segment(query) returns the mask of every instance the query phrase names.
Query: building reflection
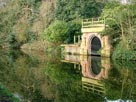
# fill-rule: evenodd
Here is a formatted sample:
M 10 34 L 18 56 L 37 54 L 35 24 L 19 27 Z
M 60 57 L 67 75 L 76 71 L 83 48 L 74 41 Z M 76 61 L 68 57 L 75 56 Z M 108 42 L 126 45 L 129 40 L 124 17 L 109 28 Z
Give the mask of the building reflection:
M 102 96 L 105 95 L 106 91 L 105 86 L 105 82 L 104 84 L 103 79 L 107 79 L 108 77 L 108 73 L 110 69 L 110 59 L 108 58 L 104 58 L 96 56 L 83 56 L 69 55 L 65 55 L 62 61 L 63 61 L 63 62 L 74 63 L 74 68 L 78 70 L 81 70 L 82 74 L 82 89 L 85 91 L 94 93 Z
M 96 56 L 83 56 L 69 55 L 65 55 L 63 58 L 62 62 L 74 63 L 74 69 L 80 70 L 81 73 L 82 71 L 82 79 L 81 77 L 82 85 L 82 89 L 85 91 L 89 92 L 105 97 L 105 102 L 121 102 L 119 101 L 126 102 L 134 102 L 131 100 L 128 99 L 135 99 L 136 94 L 134 91 L 136 88 L 136 86 L 135 81 L 136 83 L 135 77 L 136 73 L 135 68 L 136 64 L 131 62 L 122 62 L 116 61 L 112 63 L 112 66 L 111 66 L 109 58 L 105 58 Z
M 106 91 L 105 89 L 105 85 L 102 81 L 90 78 L 82 77 L 82 89 L 85 91 L 94 93 L 102 96 L 105 95 Z
M 108 72 L 110 68 L 110 59 L 108 58 L 103 58 L 95 56 L 89 56 L 89 57 L 85 59 L 86 58 L 81 58 L 80 65 L 81 63 L 82 69 L 82 73 L 83 77 L 92 78 L 93 79 L 102 80 L 104 77 L 104 79 L 108 78 Z

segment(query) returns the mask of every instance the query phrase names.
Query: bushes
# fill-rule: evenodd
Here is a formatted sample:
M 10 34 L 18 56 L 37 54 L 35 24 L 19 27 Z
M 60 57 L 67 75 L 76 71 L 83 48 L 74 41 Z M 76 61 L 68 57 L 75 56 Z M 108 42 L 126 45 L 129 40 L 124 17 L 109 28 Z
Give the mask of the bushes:
M 136 60 L 136 51 L 123 49 L 119 49 L 121 50 L 116 50 L 113 55 L 114 60 L 115 59 L 128 60 Z
M 100 16 L 101 13 L 104 6 L 106 2 L 106 0 L 105 1 L 89 0 L 73 0 L 69 1 L 63 0 L 58 0 L 56 5 L 55 16 L 56 19 L 59 20 L 68 21 L 66 22 L 71 21 L 77 19 L 85 18 L 96 17 Z
M 99 16 L 106 2 L 94 0 L 93 1 L 87 0 L 86 1 L 82 0 L 79 1 L 77 0 L 68 1 L 64 0 L 11 0 L 9 4 L 4 8 L 0 12 L 0 20 L 3 20 L 0 24 L 0 35 L 4 34 L 3 40 L 4 38 L 4 40 L 11 35 L 7 35 L 11 32 L 15 32 L 15 35 L 17 42 L 20 45 L 31 42 L 38 39 L 38 38 L 35 33 L 39 33 L 37 35 L 41 34 L 42 31 L 43 33 L 43 28 L 49 26 L 49 28 L 45 28 L 44 34 L 44 38 L 49 41 L 56 44 L 57 43 L 73 43 L 73 36 L 76 35 L 80 35 L 81 33 L 81 24 L 77 22 L 83 18 L 87 18 Z M 47 5 L 42 5 L 46 8 L 44 10 L 40 10 L 43 8 L 39 8 L 40 4 L 42 4 L 44 3 Z M 40 23 L 44 24 L 40 27 L 35 25 L 37 24 L 42 24 Z M 60 21 L 54 21 L 56 20 L 62 20 Z
M 10 47 L 10 48 L 15 49 L 19 48 L 19 44 L 16 39 L 15 34 L 16 33 L 9 33 L 7 37 L 6 42 L 8 42 L 8 43 Z
M 50 25 L 44 32 L 44 38 L 49 41 L 53 43 L 60 43 L 65 41 L 67 34 L 69 30 L 67 23 L 66 23 L 62 21 L 56 21 Z
M 129 60 L 136 60 L 136 39 L 135 41 L 136 35 L 136 29 L 135 31 L 136 25 L 136 15 L 135 8 L 136 8 L 135 4 L 129 4 L 123 5 L 118 2 L 111 2 L 107 4 L 103 10 L 102 16 L 106 18 L 106 23 L 108 26 L 105 32 L 104 33 L 109 35 L 111 39 L 112 44 L 114 47 L 117 46 L 114 51 L 113 53 L 113 57 L 114 59 Z
M 77 35 L 81 34 L 80 30 L 81 28 L 81 24 L 77 22 L 67 22 L 69 23 L 62 21 L 56 21 L 53 23 L 46 29 L 45 30 L 43 35 L 45 40 L 49 40 L 47 41 L 51 42 L 55 44 L 66 43 L 72 43 L 73 41 L 73 36 L 75 35 Z
M 74 0 L 70 1 L 62 0 L 58 0 L 56 6 L 56 8 L 54 12 L 54 19 L 58 20 L 60 21 L 54 21 L 56 22 L 52 24 L 45 30 L 44 34 L 44 38 L 49 41 L 55 43 L 73 43 L 74 35 L 81 35 L 81 22 L 80 24 L 82 18 L 88 18 L 101 16 L 100 15 L 102 11 L 102 7 L 103 8 L 106 2 L 100 2 L 96 0 L 91 1 L 89 0 L 83 1 L 85 0 Z M 62 27 L 59 25 L 63 25 Z M 63 31 L 62 29 L 63 27 Z
M 35 19 L 39 17 L 35 15 L 37 14 L 38 15 L 36 12 L 38 11 L 39 4 L 41 3 L 41 0 L 12 0 L 6 5 L 8 6 L 3 7 L 3 8 L 0 12 L 0 21 L 1 19 L 0 26 L 0 34 L 2 35 L 3 33 L 3 36 L 1 36 L 0 37 L 3 43 L 2 44 L 6 43 L 8 42 L 12 47 L 12 43 L 14 47 L 15 45 L 19 47 L 23 44 L 25 43 L 32 42 L 32 41 L 38 39 L 35 37 L 37 37 L 36 35 L 31 29 Z M 12 38 L 16 38 L 16 41 L 13 42 L 14 39 Z M 7 38 L 8 39 L 7 42 L 4 42 Z M 13 32 L 14 32 L 14 34 L 10 34 Z
M 119 44 L 115 49 L 115 51 L 114 51 L 112 56 L 114 60 L 115 59 L 126 60 L 136 60 L 136 51 L 129 48 L 127 48 L 120 45 L 122 44 Z
M 81 21 L 71 21 L 67 23 L 68 25 L 69 31 L 66 39 L 64 43 L 74 43 L 74 35 L 81 35 Z
M 19 99 L 14 96 L 7 88 L 0 83 L 0 101 L 3 102 L 19 102 Z

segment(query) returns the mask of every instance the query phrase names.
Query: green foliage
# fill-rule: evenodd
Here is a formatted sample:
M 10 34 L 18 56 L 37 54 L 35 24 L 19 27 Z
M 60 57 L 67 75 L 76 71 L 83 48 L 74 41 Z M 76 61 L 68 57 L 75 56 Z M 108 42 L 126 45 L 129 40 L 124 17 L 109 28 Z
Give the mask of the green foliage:
M 81 1 L 77 0 L 68 1 L 64 0 L 58 0 L 57 3 L 56 9 L 55 12 L 55 18 L 58 20 L 71 21 L 71 20 L 84 18 L 97 17 L 101 14 L 102 9 L 104 6 L 106 1 L 104 2 L 102 1 L 100 2 L 96 0 L 91 1 L 89 0 L 79 0 Z
M 55 43 L 57 43 L 57 41 L 58 39 L 58 43 L 71 43 L 75 42 L 73 41 L 74 35 L 81 35 L 81 22 L 80 24 L 82 18 L 98 17 L 101 13 L 104 6 L 106 2 L 95 0 L 92 1 L 88 0 L 74 0 L 70 1 L 62 0 L 58 0 L 56 5 L 55 14 L 55 19 L 60 21 L 60 22 L 64 21 L 68 23 L 63 26 L 63 27 L 66 31 L 62 30 L 61 31 L 61 27 L 60 28 L 58 23 L 58 25 L 54 23 L 50 25 L 59 26 L 52 28 L 54 27 L 49 26 L 45 32 L 45 33 L 43 34 L 48 35 L 44 37 L 49 41 Z M 58 29 L 58 31 L 53 28 L 60 29 L 60 31 Z M 58 32 L 62 31 L 61 33 Z M 63 35 L 62 32 L 64 31 Z M 64 24 L 60 24 L 61 25 L 63 25 Z M 55 34 L 50 34 L 53 33 Z M 56 41 L 54 41 L 55 39 Z
M 16 34 L 9 34 L 8 40 L 7 41 L 11 44 L 15 42 L 16 42 L 15 35 Z
M 80 17 L 79 13 L 80 9 L 79 10 L 80 5 L 78 1 L 77 3 L 77 0 L 68 1 L 64 0 L 58 0 L 57 2 L 57 6 L 55 12 L 55 19 L 56 17 L 58 21 L 59 20 L 69 21 Z
M 127 60 L 136 60 L 136 51 L 130 50 L 121 49 L 119 50 L 115 50 L 114 55 L 113 53 L 113 57 L 116 59 Z
M 128 43 L 130 47 L 130 49 L 135 50 L 136 52 L 136 36 L 135 36 L 130 39 L 128 39 Z
M 136 65 L 135 61 L 131 61 L 121 60 L 114 60 L 113 62 L 115 67 L 119 69 L 120 71 L 122 68 L 132 70 L 133 71 L 134 70 Z M 116 73 L 113 74 L 116 75 Z
M 37 10 L 39 5 L 41 1 L 42 0 L 14 0 L 10 1 L 7 5 L 8 6 L 3 7 L 3 8 L 0 12 L 0 34 L 3 36 L 0 36 L 0 38 L 5 44 L 5 40 L 8 39 L 7 41 L 12 45 L 13 43 L 13 46 L 16 44 L 11 42 L 15 42 L 19 44 L 16 45 L 20 45 L 27 42 L 28 41 L 32 40 L 32 39 L 34 40 L 35 39 L 32 33 L 25 34 L 28 32 L 21 32 L 21 31 L 25 30 L 30 31 L 33 22 L 36 17 L 35 13 L 37 13 Z M 23 26 L 28 26 L 26 30 L 25 28 L 27 27 L 21 27 Z M 27 38 L 24 38 L 24 34 L 29 36 L 25 36 Z M 13 35 L 10 33 L 15 32 L 15 34 Z M 21 36 L 22 37 L 17 37 L 17 36 Z M 16 30 L 18 27 L 18 31 Z M 23 40 L 26 39 L 25 41 Z M 15 40 L 17 41 L 12 41 Z M 20 29 L 21 28 L 23 29 Z M 30 38 L 31 37 L 33 38 Z M 17 39 L 14 39 L 15 38 Z M 20 39 L 21 38 L 23 39 Z
M 14 96 L 7 88 L 6 90 L 6 86 L 5 88 L 0 82 L 0 101 L 3 102 L 20 102 L 18 101 L 20 100 L 15 97 Z
M 17 41 L 14 33 L 9 33 L 11 34 L 8 34 L 6 41 L 7 42 L 9 43 L 10 47 L 11 48 L 15 49 L 19 47 L 19 45 Z
M 4 10 L 1 10 L 0 13 L 0 22 L 1 20 L 0 25 L 0 33 L 4 33 L 5 34 L 3 38 L 0 40 L 5 40 L 5 39 L 8 35 L 8 34 L 12 32 L 13 28 L 12 28 L 16 22 L 16 21 L 18 18 L 18 16 L 20 8 L 19 9 L 17 5 L 16 7 L 11 9 L 10 7 L 10 3 L 8 8 L 7 6 Z
M 14 92 L 18 93 L 20 99 L 20 95 L 23 96 L 23 99 L 28 100 L 30 100 L 30 102 L 54 102 L 55 99 L 56 101 L 57 102 L 94 102 L 99 102 L 103 100 L 103 101 L 105 100 L 101 97 L 90 92 L 91 93 L 82 90 L 82 80 L 81 69 L 79 75 L 79 70 L 77 73 L 77 69 L 74 69 L 74 65 L 73 64 L 65 63 L 61 63 L 59 58 L 56 58 L 59 56 L 55 56 L 51 54 L 40 54 L 39 52 L 31 51 L 26 54 L 30 54 L 29 56 L 22 53 L 21 53 L 15 57 L 13 63 L 9 62 L 11 61 L 9 57 L 13 56 L 18 53 L 16 52 L 13 53 L 15 54 L 8 56 L 4 49 L 4 53 L 0 53 L 1 56 L 0 61 L 0 66 L 1 71 L 0 75 L 2 84 L 3 83 L 7 86 L 10 91 L 11 89 L 13 93 Z M 7 102 L 11 102 L 13 101 L 9 101 Z M 51 57 L 54 56 L 53 58 Z M 4 102 L 6 101 L 1 101 Z
M 115 59 L 128 60 L 136 60 L 136 51 L 131 49 L 127 49 L 127 48 L 123 46 L 126 46 L 122 43 L 119 43 L 115 50 L 114 51 L 112 56 L 114 60 Z
M 105 8 L 104 8 L 101 16 L 104 18 L 105 18 L 106 21 L 105 21 L 108 26 L 108 27 L 104 32 L 104 34 L 109 35 L 111 39 L 111 43 L 113 44 L 117 44 L 119 42 L 120 38 L 121 30 L 119 24 L 119 22 L 117 20 L 117 13 L 121 14 L 119 13 L 122 12 L 118 10 L 117 12 L 117 8 L 118 8 L 122 5 L 118 2 L 110 2 L 106 4 Z
M 95 17 L 99 17 L 101 13 L 103 8 L 104 8 L 105 4 L 106 0 L 105 1 L 105 2 L 101 1 L 101 2 L 97 0 L 90 0 L 92 1 L 88 0 L 81 0 L 81 14 L 82 18 L 86 18 Z
M 37 40 L 37 37 L 35 33 L 39 32 L 38 33 L 38 34 L 42 32 L 43 28 L 46 25 L 51 24 L 48 29 L 44 32 L 47 33 L 50 35 L 46 35 L 45 33 L 45 38 L 49 41 L 55 43 L 62 43 L 60 42 L 67 43 L 73 43 L 73 36 L 76 35 L 80 35 L 81 33 L 81 24 L 77 22 L 79 22 L 83 18 L 98 17 L 101 13 L 102 9 L 104 6 L 106 2 L 107 1 L 92 0 L 94 1 L 86 0 L 79 0 L 81 1 L 75 0 L 70 1 L 64 0 L 59 0 L 55 1 L 57 2 L 56 6 L 53 6 L 55 2 L 53 1 L 44 1 L 50 4 L 50 7 L 48 7 L 44 10 L 47 10 L 49 13 L 42 14 L 45 13 L 39 7 L 42 1 L 43 0 L 11 0 L 8 5 L 0 11 L 0 21 L 1 19 L 0 26 L 0 34 L 2 35 L 3 33 L 3 36 L 1 36 L 0 37 L 2 40 L 8 39 L 11 35 L 7 35 L 11 33 L 11 32 L 15 32 L 15 37 L 18 44 L 19 45 Z M 67 24 L 62 23 L 63 26 L 51 22 L 54 20 L 58 20 L 65 21 L 67 22 Z M 37 28 L 34 24 L 42 24 L 39 22 L 45 23 L 44 20 L 45 19 L 47 24 L 43 24 L 43 26 L 39 27 L 37 31 L 33 29 Z M 54 31 L 48 30 L 54 28 L 56 29 Z M 45 18 L 43 18 L 44 16 L 42 15 L 47 15 L 47 17 Z M 32 29 L 33 30 L 35 31 L 33 33 Z M 52 15 L 52 17 L 50 16 L 48 15 Z M 50 33 L 54 33 L 53 34 L 49 34 Z M 53 17 L 54 14 L 54 19 Z M 58 21 L 53 21 L 56 22 Z M 54 26 L 57 25 L 56 27 Z
M 37 38 L 37 37 L 35 33 L 31 31 L 28 31 L 27 34 L 27 42 L 32 42 L 38 39 Z
M 74 35 L 78 35 L 82 33 L 80 32 L 81 26 L 82 25 L 76 22 L 69 22 L 67 23 L 63 21 L 56 21 L 50 25 L 46 30 L 45 28 L 45 31 L 43 35 L 45 39 L 51 42 L 56 44 L 59 43 L 57 44 L 64 43 L 70 43 L 74 41 L 72 40 Z
M 136 16 L 135 7 L 133 4 L 125 5 L 123 5 L 118 2 L 110 2 L 108 3 L 107 4 L 103 10 L 102 15 L 102 17 L 106 18 L 106 23 L 108 26 L 108 28 L 107 28 L 105 33 L 111 37 L 112 38 L 112 42 L 117 44 L 120 41 L 118 40 L 123 40 L 124 42 L 128 42 L 128 34 L 129 36 L 130 34 L 129 39 L 132 39 L 134 37 L 135 31 L 136 22 L 135 19 L 136 21 L 135 14 Z
M 50 25 L 46 30 L 45 28 L 44 37 L 45 39 L 51 42 L 55 43 L 59 43 L 64 41 L 65 39 L 66 41 L 67 33 L 69 30 L 67 23 L 62 21 L 56 21 Z
M 79 35 L 81 35 L 81 23 L 78 21 L 71 21 L 67 23 L 68 25 L 69 31 L 65 42 L 63 43 L 74 43 L 74 36 Z
M 135 57 L 136 51 L 136 39 L 135 41 L 136 33 L 136 13 L 135 8 L 136 10 L 136 4 L 129 4 L 123 5 L 118 2 L 109 2 L 105 7 L 103 10 L 102 15 L 106 20 L 106 25 L 107 23 L 108 27 L 105 31 L 104 33 L 110 36 L 113 47 L 114 46 L 118 45 L 117 46 L 114 51 L 113 58 L 116 59 L 134 60 L 136 60 L 136 55 Z
M 20 7 L 21 6 L 26 6 L 36 8 L 42 0 L 19 0 Z

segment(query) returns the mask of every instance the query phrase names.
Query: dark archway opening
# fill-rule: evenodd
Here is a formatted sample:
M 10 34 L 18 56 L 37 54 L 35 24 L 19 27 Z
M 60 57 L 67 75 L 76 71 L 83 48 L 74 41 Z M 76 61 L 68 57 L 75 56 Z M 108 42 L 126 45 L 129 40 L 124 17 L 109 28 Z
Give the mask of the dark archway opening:
M 101 48 L 101 42 L 99 38 L 97 37 L 93 37 L 92 41 L 91 42 L 91 54 L 94 55 L 100 55 L 99 49 L 100 51 Z
M 93 56 L 91 58 L 91 70 L 94 75 L 98 75 L 101 71 L 101 57 Z

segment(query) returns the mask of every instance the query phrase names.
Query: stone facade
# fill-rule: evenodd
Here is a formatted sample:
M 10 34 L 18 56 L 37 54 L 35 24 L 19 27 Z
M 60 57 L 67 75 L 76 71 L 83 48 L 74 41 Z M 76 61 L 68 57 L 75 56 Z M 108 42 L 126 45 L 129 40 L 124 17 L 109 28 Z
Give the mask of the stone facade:
M 60 45 L 64 48 L 63 52 L 65 53 L 74 54 L 86 55 L 84 56 L 91 55 L 95 55 L 99 56 L 97 55 L 108 57 L 110 57 L 111 53 L 111 47 L 110 43 L 109 38 L 108 36 L 103 36 L 102 37 L 101 32 L 105 30 L 106 27 L 105 20 L 100 18 L 93 18 L 91 19 L 87 19 L 83 20 L 82 25 L 82 30 L 81 28 L 82 33 L 81 42 L 77 44 L 72 44 Z
M 83 55 L 91 55 L 92 53 L 91 52 L 92 50 L 90 46 L 91 46 L 91 42 L 94 37 L 96 37 L 100 40 L 101 44 L 100 54 L 101 56 L 110 57 L 111 53 L 110 48 L 111 50 L 110 40 L 109 42 L 109 37 L 107 36 L 101 36 L 100 34 L 96 33 L 83 33 L 82 38 L 81 44 L 80 47 L 80 54 Z

